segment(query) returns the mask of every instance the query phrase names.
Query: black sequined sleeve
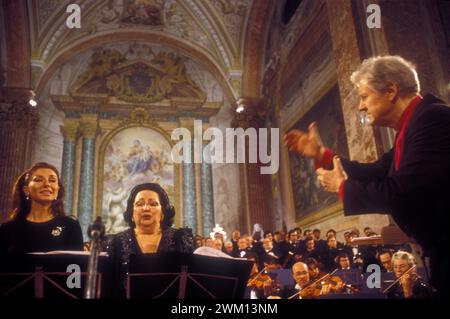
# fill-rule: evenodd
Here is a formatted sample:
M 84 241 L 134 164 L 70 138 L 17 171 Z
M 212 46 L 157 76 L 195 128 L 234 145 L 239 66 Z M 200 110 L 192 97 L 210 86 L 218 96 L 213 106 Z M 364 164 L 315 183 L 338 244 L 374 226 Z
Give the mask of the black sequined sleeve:
M 194 249 L 194 241 L 192 231 L 190 228 L 181 228 L 176 231 L 175 236 L 175 241 L 177 245 L 177 251 L 183 253 L 193 253 Z

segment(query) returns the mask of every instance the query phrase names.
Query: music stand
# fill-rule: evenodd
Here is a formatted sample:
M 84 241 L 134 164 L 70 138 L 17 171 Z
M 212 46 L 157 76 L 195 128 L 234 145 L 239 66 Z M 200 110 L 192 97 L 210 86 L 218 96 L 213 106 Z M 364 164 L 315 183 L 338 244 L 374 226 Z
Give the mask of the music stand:
M 85 285 L 86 272 L 88 259 L 88 255 L 81 252 L 68 254 L 63 252 L 53 253 L 52 252 L 35 255 L 31 254 L 19 256 L 9 256 L 0 270 L 0 298 L 33 298 L 40 299 L 44 298 L 55 299 L 64 299 L 68 298 L 77 299 L 82 299 Z M 72 264 L 80 266 L 80 287 L 69 288 L 67 285 L 67 278 L 74 273 L 67 271 L 67 267 Z M 101 287 L 107 285 L 105 278 L 105 273 L 108 264 L 107 259 L 104 255 L 101 259 L 101 271 L 98 275 L 98 288 L 95 296 L 99 299 L 102 294 Z
M 127 275 L 127 285 L 126 294 L 127 298 L 152 299 L 158 298 L 173 299 L 200 299 L 242 298 L 244 294 L 248 277 L 252 267 L 251 261 L 178 253 L 157 253 L 159 254 L 130 255 L 129 273 Z

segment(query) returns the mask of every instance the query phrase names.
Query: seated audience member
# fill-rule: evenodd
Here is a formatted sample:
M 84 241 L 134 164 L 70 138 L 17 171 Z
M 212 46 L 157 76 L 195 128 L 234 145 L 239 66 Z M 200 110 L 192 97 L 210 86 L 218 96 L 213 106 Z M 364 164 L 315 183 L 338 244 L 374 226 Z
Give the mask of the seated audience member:
M 283 265 L 286 259 L 288 252 L 288 244 L 285 239 L 285 237 L 283 233 L 277 230 L 274 234 L 273 246 L 273 250 L 276 255 L 279 256 L 281 264 Z
M 302 253 L 302 260 L 304 260 L 308 258 L 313 258 L 319 261 L 321 261 L 322 257 L 321 257 L 317 248 L 316 249 L 314 238 L 311 236 L 310 236 L 305 239 L 305 248 L 303 252 Z
M 325 240 L 320 237 L 321 233 L 319 229 L 318 230 L 317 228 L 313 230 L 313 237 L 315 241 L 316 245 L 317 248 L 321 256 L 323 256 L 326 250 L 327 244 L 326 240 Z
M 202 236 L 197 235 L 196 237 L 195 235 L 195 248 L 198 248 L 204 246 L 204 240 Z
M 231 238 L 231 242 L 233 243 L 233 248 L 235 252 L 236 254 L 238 250 L 238 245 L 237 243 L 241 235 L 240 231 L 238 229 L 234 229 L 236 230 L 233 230 Z
M 350 270 L 354 267 L 352 267 L 352 263 L 347 253 L 340 253 L 336 258 L 338 269 L 343 270 Z
M 208 237 L 205 238 L 205 246 L 208 247 L 214 248 L 214 239 L 212 239 L 212 238 L 208 236 Z
M 260 264 L 260 268 L 264 267 L 264 263 L 273 264 L 278 264 L 280 263 L 279 258 L 280 257 L 276 255 L 273 250 L 273 245 L 272 241 L 267 238 L 264 238 L 262 242 L 262 246 L 263 248 L 259 256 Z
M 323 262 L 325 269 L 326 273 L 332 271 L 337 268 L 336 259 L 336 257 L 343 251 L 337 247 L 337 241 L 335 236 L 331 235 L 327 238 L 327 247 L 324 253 L 323 258 Z
M 382 266 L 382 270 L 386 272 L 393 272 L 392 261 L 392 252 L 389 250 L 384 250 L 380 252 L 379 252 L 378 256 L 380 263 Z
M 248 246 L 248 236 L 246 235 L 244 235 L 240 237 L 238 241 L 238 250 L 235 255 L 234 257 L 242 258 L 246 258 L 247 253 L 251 251 L 250 250 Z
M 214 239 L 213 243 L 213 247 L 218 250 L 223 251 L 223 243 L 221 239 L 219 238 L 215 238 L 217 239 Z
M 268 231 L 264 234 L 264 238 L 266 238 L 270 240 L 271 241 L 275 240 L 273 239 L 273 235 L 272 231 Z
M 231 241 L 226 241 L 224 245 L 224 249 L 225 253 L 229 255 L 230 256 L 234 256 L 233 251 L 234 253 L 234 249 L 233 244 Z

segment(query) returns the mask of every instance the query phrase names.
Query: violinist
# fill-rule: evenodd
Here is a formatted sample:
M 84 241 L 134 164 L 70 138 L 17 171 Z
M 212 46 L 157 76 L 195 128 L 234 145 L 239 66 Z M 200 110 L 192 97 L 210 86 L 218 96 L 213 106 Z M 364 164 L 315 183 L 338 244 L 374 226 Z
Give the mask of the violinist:
M 247 282 L 247 291 L 246 295 L 251 299 L 264 299 L 279 295 L 279 285 L 278 281 L 271 278 L 267 272 L 272 269 L 279 269 L 279 264 L 271 262 L 267 263 L 264 263 L 264 267 L 260 271 L 258 268 L 258 264 L 257 255 L 250 251 L 247 255 L 247 259 L 253 262 L 253 266 L 251 271 L 250 276 Z
M 319 265 L 319 264 L 316 259 L 312 258 L 308 258 L 303 262 L 307 265 L 309 273 L 310 279 L 312 281 L 314 281 L 324 276 L 326 273 L 320 270 Z
M 264 274 L 264 268 L 261 272 L 258 268 L 258 261 L 257 254 L 253 252 L 247 252 L 246 255 L 247 260 L 252 261 L 253 264 L 247 284 L 246 297 L 250 299 L 265 299 L 264 292 L 264 286 L 269 279 L 268 275 Z
M 310 277 L 310 272 L 307 265 L 302 262 L 296 262 L 292 268 L 292 274 L 296 284 L 294 287 L 284 287 L 282 294 L 283 298 L 292 299 L 312 299 L 327 295 L 334 293 L 340 293 L 345 285 L 341 278 L 334 275 L 338 270 L 336 269 L 332 272 L 313 280 Z
M 417 274 L 416 269 L 411 269 L 412 267 L 417 266 L 414 256 L 407 252 L 399 251 L 392 255 L 392 264 L 393 270 L 398 282 L 387 291 L 387 295 L 389 299 L 422 299 L 430 297 L 429 288 L 423 279 Z
M 293 296 L 307 286 L 310 281 L 309 273 L 308 268 L 306 264 L 302 262 L 296 262 L 292 267 L 292 275 L 295 282 L 295 286 L 285 286 L 283 289 L 281 294 L 283 299 L 289 299 L 289 297 Z M 299 295 L 292 299 L 303 299 L 301 295 L 297 294 Z

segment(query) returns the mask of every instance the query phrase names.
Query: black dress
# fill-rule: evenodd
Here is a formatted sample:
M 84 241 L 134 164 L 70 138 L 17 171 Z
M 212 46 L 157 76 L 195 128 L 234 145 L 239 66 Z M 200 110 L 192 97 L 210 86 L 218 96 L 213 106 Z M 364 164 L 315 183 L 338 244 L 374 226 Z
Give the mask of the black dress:
M 49 221 L 40 223 L 32 222 L 25 220 L 14 220 L 0 225 L 0 257 L 7 255 L 16 255 L 31 252 L 44 252 L 58 250 L 83 250 L 83 241 L 81 228 L 77 220 L 66 216 L 58 216 Z
M 125 297 L 126 277 L 129 267 L 130 254 L 143 254 L 137 241 L 135 234 L 134 229 L 129 229 L 114 236 L 109 243 L 104 246 L 108 253 L 112 261 L 113 267 L 113 276 L 112 280 L 116 283 L 112 284 L 115 288 L 113 295 L 115 297 Z M 174 252 L 187 253 L 192 253 L 194 250 L 194 242 L 191 229 L 186 228 L 176 229 L 170 227 L 163 229 L 161 239 L 156 253 Z

